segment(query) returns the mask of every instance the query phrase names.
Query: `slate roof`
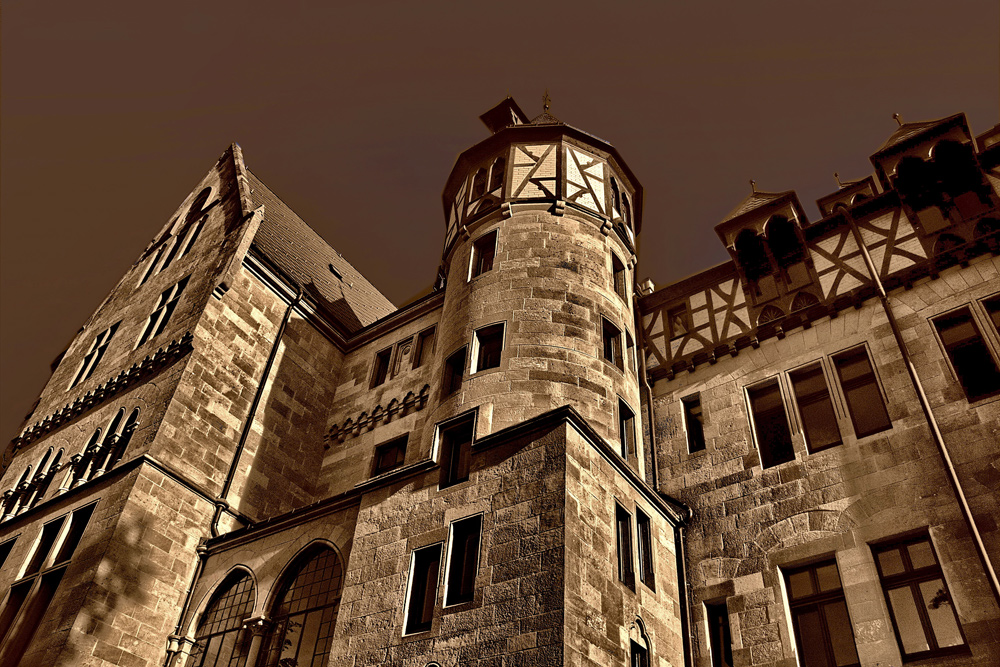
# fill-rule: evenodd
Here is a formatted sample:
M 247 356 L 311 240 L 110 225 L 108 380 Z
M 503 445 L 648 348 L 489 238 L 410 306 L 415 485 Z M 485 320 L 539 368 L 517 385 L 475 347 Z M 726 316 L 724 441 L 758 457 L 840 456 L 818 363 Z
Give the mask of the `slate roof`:
M 793 193 L 793 191 L 787 191 L 779 193 L 756 191 L 747 197 L 738 205 L 725 216 L 722 222 L 726 222 L 736 218 L 750 211 L 758 208 Z
M 530 121 L 529 125 L 563 125 L 564 123 L 560 120 L 547 112 L 544 112 L 537 116 Z
M 875 153 L 876 155 L 885 151 L 921 133 L 926 130 L 953 120 L 961 116 L 963 114 L 956 114 L 951 116 L 929 121 L 910 122 L 904 123 L 881 145 Z
M 252 173 L 248 171 L 252 191 L 251 196 L 254 207 L 265 206 L 265 213 L 253 243 L 276 267 L 297 283 L 349 332 L 353 333 L 396 310 L 395 306 Z M 339 274 L 339 279 L 330 268 L 331 264 Z

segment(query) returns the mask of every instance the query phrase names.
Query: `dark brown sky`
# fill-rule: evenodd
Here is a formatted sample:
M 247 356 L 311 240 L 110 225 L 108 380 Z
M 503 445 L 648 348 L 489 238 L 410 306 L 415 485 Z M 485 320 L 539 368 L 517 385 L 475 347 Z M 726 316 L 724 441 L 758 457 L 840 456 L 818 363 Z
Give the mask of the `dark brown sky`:
M 548 86 L 554 116 L 614 143 L 646 188 L 640 274 L 662 285 L 726 259 L 712 226 L 749 192 L 750 177 L 764 190 L 795 189 L 813 220 L 816 198 L 834 189 L 833 171 L 854 179 L 870 172 L 867 158 L 894 129 L 893 111 L 915 121 L 966 111 L 976 134 L 997 123 L 999 7 L 995 0 L 950 3 L 926 2 L 775 2 L 633 3 L 583 2 L 512 3 L 404 2 L 338 3 L 190 2 L 152 3 L 6 2 L 2 30 L 2 216 L 0 330 L 0 439 L 10 438 L 48 377 L 48 366 L 231 140 L 241 143 L 249 167 L 391 299 L 400 304 L 433 280 L 443 238 L 440 193 L 456 155 L 487 135 L 477 116 L 509 93 L 534 117 Z

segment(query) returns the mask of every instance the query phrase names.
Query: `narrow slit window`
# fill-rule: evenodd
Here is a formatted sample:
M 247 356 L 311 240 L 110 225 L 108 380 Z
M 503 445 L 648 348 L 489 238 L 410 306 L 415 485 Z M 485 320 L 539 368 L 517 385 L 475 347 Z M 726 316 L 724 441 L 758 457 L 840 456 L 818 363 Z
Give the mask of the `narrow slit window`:
M 450 396 L 459 390 L 462 385 L 466 359 L 467 348 L 463 347 L 454 353 L 446 360 L 443 371 L 442 394 L 442 398 Z
M 373 468 L 373 475 L 377 475 L 393 469 L 402 466 L 404 462 L 408 438 L 407 434 L 380 445 L 375 450 Z
M 190 277 L 186 277 L 162 293 L 161 293 L 156 306 L 148 319 L 141 335 L 136 345 L 138 347 L 144 344 L 164 331 L 167 324 L 176 307 L 182 293 Z
M 626 330 L 625 332 L 627 356 L 627 365 L 631 372 L 637 375 L 638 374 L 637 359 L 635 345 L 632 335 Z
M 635 436 L 635 417 L 634 413 L 625 401 L 619 399 L 619 436 L 621 448 L 621 454 L 623 459 L 633 464 L 637 458 Z
M 445 607 L 474 601 L 475 580 L 478 569 L 482 526 L 482 514 L 474 517 L 454 522 L 451 528 L 450 554 L 448 563 L 447 590 L 445 598 Z
M 853 667 L 860 664 L 851 623 L 836 563 L 832 560 L 787 571 L 785 577 L 796 642 L 803 667 Z
M 811 453 L 842 444 L 836 417 L 821 364 L 815 364 L 806 368 L 789 373 L 803 427 L 807 448 Z
M 891 423 L 866 348 L 862 346 L 833 356 L 833 360 L 857 437 L 864 437 L 891 428 Z
M 500 323 L 477 330 L 475 335 L 476 355 L 475 353 L 476 366 L 471 372 L 476 372 L 499 367 L 504 339 L 504 325 Z
M 153 274 L 155 268 L 167 247 L 162 244 L 159 249 L 146 268 L 139 283 L 140 286 L 144 284 Z
M 734 667 L 731 633 L 728 610 L 725 602 L 705 603 L 705 608 L 708 628 L 709 646 L 711 654 L 711 667 Z
M 183 242 L 183 249 L 180 254 L 180 258 L 186 256 L 191 250 L 198 238 L 208 216 L 204 216 L 200 219 L 191 225 Z
M 937 318 L 933 322 L 944 346 L 952 367 L 970 403 L 1000 393 L 1000 371 L 968 308 L 964 308 L 951 314 Z
M 612 267 L 614 287 L 615 293 L 624 300 L 628 299 L 627 282 L 627 275 L 625 267 L 622 261 L 612 252 Z
M 472 252 L 472 258 L 471 277 L 474 278 L 493 269 L 496 251 L 497 233 L 495 230 L 477 239 L 473 245 Z
M 413 551 L 412 557 L 405 630 L 405 634 L 410 634 L 429 631 L 432 626 L 434 608 L 435 604 L 441 556 L 441 543 Z
M 635 586 L 634 575 L 632 540 L 631 516 L 624 508 L 616 504 L 616 535 L 618 580 L 633 590 Z
M 413 359 L 414 359 L 413 368 L 417 368 L 422 366 L 430 360 L 434 350 L 436 328 L 432 327 L 424 331 L 419 334 L 417 340 L 417 347 Z
M 704 418 L 700 399 L 700 395 L 694 395 L 682 399 L 682 404 L 684 416 L 684 424 L 686 429 L 688 449 L 689 453 L 693 453 L 705 450 L 706 446 L 704 434 Z
M 603 345 L 602 353 L 604 359 L 618 367 L 619 369 L 623 369 L 621 341 L 621 331 L 614 325 L 606 319 L 602 319 L 602 341 Z
M 445 488 L 468 480 L 469 476 L 471 460 L 471 448 L 474 432 L 474 416 L 471 415 L 462 419 L 457 423 L 443 427 L 439 430 L 440 463 L 441 471 L 440 488 Z
M 748 389 L 755 434 L 763 469 L 790 461 L 795 458 L 785 409 L 777 379 Z
M 651 589 L 655 589 L 655 577 L 653 559 L 653 545 L 651 519 L 638 508 L 636 512 L 638 558 L 639 566 L 639 577 L 641 582 Z
M 71 388 L 90 378 L 104 355 L 121 322 L 117 322 L 107 329 L 98 334 L 95 338 L 79 369 L 70 386 Z
M 371 383 L 370 387 L 375 388 L 385 383 L 387 379 L 392 353 L 392 348 L 390 347 L 378 352 L 375 356 L 373 367 Z

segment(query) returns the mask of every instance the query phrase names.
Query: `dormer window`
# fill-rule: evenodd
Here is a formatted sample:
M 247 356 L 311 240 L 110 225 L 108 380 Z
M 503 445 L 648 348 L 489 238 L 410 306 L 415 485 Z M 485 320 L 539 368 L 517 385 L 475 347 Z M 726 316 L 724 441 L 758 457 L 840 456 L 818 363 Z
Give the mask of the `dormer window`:
M 755 282 L 761 278 L 772 273 L 772 268 L 765 249 L 762 239 L 750 229 L 744 229 L 737 236 L 734 244 L 738 262 L 742 268 L 748 281 Z

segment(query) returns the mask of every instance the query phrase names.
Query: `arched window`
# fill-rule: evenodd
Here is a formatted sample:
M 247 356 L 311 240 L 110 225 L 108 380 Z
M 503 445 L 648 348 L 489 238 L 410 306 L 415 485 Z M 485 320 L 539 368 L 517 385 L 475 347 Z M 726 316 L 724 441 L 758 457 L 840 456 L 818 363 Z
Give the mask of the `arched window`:
M 501 156 L 496 158 L 492 166 L 490 176 L 489 191 L 492 192 L 500 188 L 502 188 L 504 180 L 505 164 L 505 158 Z
M 622 213 L 626 226 L 630 229 L 634 230 L 632 226 L 632 221 L 631 210 L 628 196 L 626 193 L 622 193 Z
M 766 225 L 766 235 L 773 255 L 777 262 L 783 266 L 787 266 L 796 262 L 802 261 L 804 255 L 802 246 L 796 233 L 795 226 L 785 216 L 775 215 L 770 218 Z
M 104 472 L 108 459 L 108 455 L 115 445 L 119 435 L 119 430 L 125 415 L 125 409 L 123 408 L 118 411 L 108 428 L 104 439 L 99 450 L 94 456 L 94 462 L 87 479 L 92 479 Z
M 333 549 L 324 547 L 305 553 L 291 569 L 283 589 L 275 602 L 271 615 L 274 623 L 263 648 L 261 667 L 273 667 L 323 665 L 327 662 L 340 600 L 343 578 L 343 570 L 340 558 Z
M 935 174 L 941 181 L 944 190 L 953 196 L 979 189 L 982 183 L 982 179 L 975 155 L 971 145 L 962 144 L 952 140 L 946 140 L 938 143 L 933 150 L 933 164 Z
M 487 173 L 485 168 L 480 168 L 476 173 L 473 180 L 472 194 L 471 195 L 472 199 L 477 199 L 483 196 L 486 191 L 486 185 Z
M 105 468 L 107 470 L 111 470 L 122 458 L 134 432 L 138 426 L 140 413 L 140 408 L 135 408 L 126 422 L 108 455 Z
M 166 249 L 166 245 L 161 245 L 155 256 L 148 265 L 139 283 L 140 286 L 145 283 L 150 278 L 153 273 L 155 268 Z
M 195 634 L 196 643 L 188 664 L 194 667 L 245 667 L 249 646 L 248 633 L 241 633 L 242 624 L 252 612 L 255 600 L 253 580 L 248 572 L 236 571 L 231 574 L 218 589 L 202 616 Z
M 95 455 L 95 449 L 100 442 L 102 430 L 98 428 L 88 442 L 73 470 L 73 475 L 71 487 L 75 487 L 85 481 L 92 462 Z
M 613 210 L 621 211 L 621 203 L 620 192 L 619 187 L 615 178 L 611 176 L 610 183 L 612 195 L 612 204 Z
M 936 188 L 932 166 L 917 157 L 909 156 L 903 158 L 897 167 L 894 185 L 901 197 L 915 210 L 921 210 L 931 205 Z
M 64 450 L 60 449 L 45 470 L 41 465 L 38 470 L 44 475 L 38 482 L 32 498 L 28 505 L 28 509 L 32 507 L 44 498 L 51 482 L 58 470 L 62 455 Z
M 744 229 L 737 236 L 734 244 L 738 262 L 743 269 L 747 279 L 753 282 L 772 273 L 772 268 L 768 258 L 761 238 L 750 229 Z

